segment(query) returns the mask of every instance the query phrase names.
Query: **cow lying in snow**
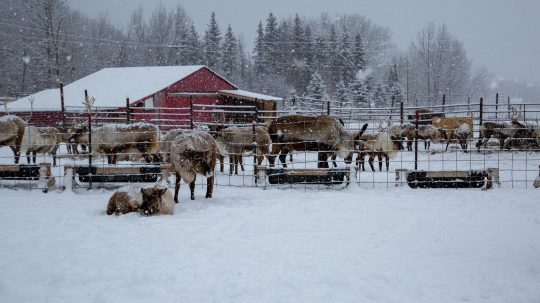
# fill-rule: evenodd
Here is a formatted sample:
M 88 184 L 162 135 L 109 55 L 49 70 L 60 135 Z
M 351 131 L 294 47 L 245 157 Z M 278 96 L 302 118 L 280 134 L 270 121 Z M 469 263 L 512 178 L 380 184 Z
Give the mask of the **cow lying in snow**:
M 147 162 L 151 162 L 154 160 L 153 155 L 157 153 L 159 149 L 159 129 L 154 125 L 143 123 L 135 123 L 133 124 L 107 124 L 96 128 L 92 128 L 92 149 L 93 153 L 100 154 L 102 153 L 107 155 L 108 164 L 116 164 L 117 160 L 118 154 L 127 154 L 136 151 L 142 154 Z M 88 144 L 88 127 L 85 125 L 78 125 L 70 130 L 71 138 L 78 144 Z
M 153 216 L 154 215 L 172 215 L 174 212 L 175 205 L 172 194 L 168 188 L 156 186 L 152 188 L 140 188 L 139 190 L 128 187 L 119 190 L 113 194 L 109 200 L 106 213 L 110 215 L 114 214 L 118 215 L 133 212 L 139 212 L 143 215 Z
M 178 196 L 180 185 L 182 179 L 190 185 L 191 199 L 194 200 L 194 195 L 196 174 L 200 174 L 207 177 L 207 187 L 206 198 L 211 198 L 213 192 L 214 172 L 218 151 L 216 143 L 212 136 L 207 133 L 198 131 L 188 133 L 180 134 L 173 140 L 170 151 L 171 162 L 176 174 L 174 201 L 178 204 Z

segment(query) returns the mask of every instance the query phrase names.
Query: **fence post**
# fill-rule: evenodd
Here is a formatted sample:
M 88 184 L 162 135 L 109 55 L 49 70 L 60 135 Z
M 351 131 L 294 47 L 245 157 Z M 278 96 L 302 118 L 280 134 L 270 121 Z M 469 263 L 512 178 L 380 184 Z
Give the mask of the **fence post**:
M 479 117 L 479 125 L 481 126 L 483 123 L 483 101 L 484 101 L 482 97 L 480 99 Z
M 498 109 L 499 99 L 499 95 L 500 94 L 496 93 L 495 106 L 495 118 L 498 119 Z
M 444 114 L 445 110 L 446 100 L 446 96 L 447 95 L 443 94 L 442 101 L 442 111 Z
M 129 98 L 126 98 L 126 110 L 127 124 L 130 124 L 131 121 L 130 116 L 130 102 Z
M 508 120 L 511 116 L 510 113 L 511 111 L 510 98 L 508 95 L 507 100 L 508 107 L 507 105 L 508 108 L 507 109 Z
M 190 106 L 190 129 L 193 129 L 194 127 L 193 109 L 193 97 L 191 94 L 189 98 Z
M 253 154 L 253 164 L 254 170 L 255 184 L 259 183 L 258 182 L 258 178 L 257 161 L 257 151 L 256 132 L 256 128 L 257 120 L 255 117 L 252 122 L 252 134 Z M 256 106 L 256 117 L 258 112 Z
M 400 103 L 400 125 L 403 125 L 404 121 L 404 105 L 402 100 Z
M 467 97 L 468 114 L 470 117 L 471 113 L 471 110 L 470 105 L 471 105 L 470 101 L 470 97 Z
M 330 115 L 330 101 L 327 101 L 327 115 Z
M 60 88 L 61 114 L 61 120 L 63 132 L 65 131 L 66 124 L 65 119 L 66 118 L 65 111 L 64 93 L 63 84 L 64 83 L 60 82 Z
M 419 120 L 419 114 L 418 110 L 416 110 L 415 117 L 415 135 L 414 139 L 415 141 L 415 170 L 419 169 L 418 168 L 418 138 Z
M 88 113 L 87 117 L 88 121 L 88 143 L 89 143 L 88 148 L 89 158 L 88 156 L 89 177 L 89 179 L 88 190 L 92 189 L 92 137 L 92 121 L 91 112 L 91 108 L 90 105 L 87 109 L 87 113 Z M 89 99 L 88 95 L 88 91 L 85 89 L 84 93 L 85 95 L 85 101 L 88 101 Z
M 523 104 L 523 122 L 526 122 L 526 104 Z

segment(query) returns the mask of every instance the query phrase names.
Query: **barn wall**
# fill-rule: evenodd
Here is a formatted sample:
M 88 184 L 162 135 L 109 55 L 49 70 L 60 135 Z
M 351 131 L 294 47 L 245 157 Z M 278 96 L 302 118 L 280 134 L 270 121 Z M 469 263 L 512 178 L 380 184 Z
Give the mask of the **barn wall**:
M 153 95 L 154 99 L 154 106 L 158 108 L 152 110 L 144 109 L 134 109 L 138 113 L 135 120 L 152 120 L 163 126 L 162 128 L 166 129 L 174 127 L 190 127 L 190 101 L 189 97 L 172 97 L 167 94 L 172 93 L 185 92 L 210 93 L 214 93 L 219 90 L 228 89 L 235 89 L 237 88 L 206 68 L 202 68 L 184 79 L 177 82 L 165 89 Z M 217 97 L 200 97 L 194 96 L 193 103 L 199 105 L 210 105 L 206 107 L 195 106 L 193 116 L 194 122 L 211 122 L 214 120 L 212 113 L 205 112 L 213 109 L 212 105 L 217 104 Z

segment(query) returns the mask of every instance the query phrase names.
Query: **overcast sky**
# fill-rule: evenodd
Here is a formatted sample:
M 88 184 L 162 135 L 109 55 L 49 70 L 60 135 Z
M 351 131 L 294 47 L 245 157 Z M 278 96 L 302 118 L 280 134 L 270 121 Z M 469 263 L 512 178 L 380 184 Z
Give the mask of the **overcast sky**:
M 251 45 L 255 35 L 256 26 L 260 20 L 265 20 L 269 12 L 273 12 L 278 18 L 298 13 L 302 16 L 317 16 L 323 11 L 331 14 L 356 13 L 363 14 L 378 24 L 390 28 L 393 33 L 393 41 L 402 49 L 406 49 L 417 33 L 429 22 L 440 24 L 445 23 L 453 34 L 463 41 L 470 57 L 476 65 L 483 65 L 499 77 L 505 79 L 540 84 L 540 0 L 436 0 L 336 0 L 324 1 L 302 0 L 227 0 L 164 0 L 160 1 L 138 0 L 71 0 L 72 7 L 80 10 L 90 16 L 95 16 L 102 12 L 106 12 L 113 23 L 125 26 L 133 9 L 142 6 L 148 16 L 160 2 L 169 8 L 181 4 L 194 22 L 200 33 L 205 29 L 211 12 L 215 11 L 222 31 L 230 23 L 236 33 L 242 33 L 248 45 Z

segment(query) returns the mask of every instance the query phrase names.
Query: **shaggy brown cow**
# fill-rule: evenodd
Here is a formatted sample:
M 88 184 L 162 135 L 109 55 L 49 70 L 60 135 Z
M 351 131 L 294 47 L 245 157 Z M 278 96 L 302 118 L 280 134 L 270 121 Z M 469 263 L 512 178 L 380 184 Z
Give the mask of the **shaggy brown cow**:
M 164 187 L 158 187 L 157 185 L 151 188 L 139 188 L 124 187 L 113 194 L 109 200 L 106 213 L 109 215 L 116 214 L 114 215 L 126 214 L 132 212 L 139 212 L 143 215 L 151 216 L 156 215 L 172 215 L 174 212 L 175 205 L 172 194 L 168 188 Z
M 418 129 L 418 139 L 424 140 L 424 148 L 429 150 L 431 142 L 439 143 L 443 140 L 440 130 L 435 127 L 431 125 L 420 125 Z M 407 125 L 407 149 L 412 152 L 412 144 L 414 140 L 415 136 L 415 125 Z
M 56 165 L 56 155 L 59 145 L 62 140 L 62 136 L 59 130 L 53 127 L 42 127 L 28 126 L 26 127 L 21 148 L 21 152 L 26 154 L 27 162 L 30 163 L 30 156 L 32 156 L 33 163 L 36 163 L 36 154 L 51 154 L 53 157 L 53 165 Z
M 243 172 L 244 170 L 242 159 L 243 153 L 249 151 L 253 151 L 253 144 L 254 140 L 253 135 L 253 127 L 249 126 L 244 127 L 232 126 L 223 129 L 216 134 L 215 137 L 218 148 L 221 154 L 229 154 L 230 164 L 230 174 L 238 174 L 238 164 L 240 164 Z M 258 165 L 261 165 L 265 156 L 270 160 L 269 150 L 270 150 L 271 139 L 265 127 L 257 126 L 255 130 L 256 156 Z
M 0 117 L 0 147 L 5 146 L 9 146 L 14 154 L 15 160 L 15 164 L 19 164 L 20 150 L 21 146 L 24 135 L 25 130 L 26 122 L 19 117 L 14 115 L 6 115 Z
M 133 124 L 108 124 L 92 129 L 92 151 L 97 154 L 102 153 L 107 155 L 108 164 L 116 164 L 117 160 L 117 155 L 121 153 L 128 153 L 136 150 L 142 154 L 147 162 L 153 162 L 153 155 L 157 153 L 159 149 L 159 129 L 154 125 L 143 123 L 135 123 Z M 70 130 L 71 138 L 78 144 L 88 144 L 88 127 L 85 125 L 80 125 Z
M 364 133 L 360 138 L 363 142 L 359 147 L 360 151 L 359 152 L 356 160 L 357 166 L 359 170 L 365 171 L 364 161 L 366 153 L 369 157 L 368 164 L 369 162 L 372 171 L 375 171 L 373 163 L 376 155 L 379 162 L 379 170 L 382 171 L 382 158 L 385 157 L 386 167 L 387 172 L 389 168 L 389 160 L 395 156 L 396 152 L 399 148 L 398 144 L 393 140 L 391 135 L 387 132 L 380 132 L 375 134 L 368 134 Z
M 173 215 L 175 207 L 175 203 L 173 199 L 173 195 L 169 189 L 165 187 L 156 187 L 152 188 L 141 188 L 142 202 L 140 206 L 140 211 L 142 215 L 152 216 L 157 215 Z
M 172 165 L 176 173 L 174 201 L 178 204 L 178 195 L 181 179 L 190 184 L 191 199 L 194 200 L 194 194 L 196 174 L 201 174 L 207 177 L 207 187 L 206 198 L 211 198 L 213 192 L 214 172 L 218 151 L 216 143 L 212 136 L 207 133 L 198 131 L 188 133 L 180 134 L 173 140 L 170 152 L 171 160 Z
M 367 124 L 364 125 L 359 135 L 355 135 L 348 132 L 342 124 L 334 117 L 326 115 L 312 116 L 292 115 L 278 118 L 270 123 L 268 131 L 272 141 L 272 155 L 273 159 L 269 159 L 270 166 L 274 166 L 275 158 L 278 154 L 283 167 L 286 167 L 286 154 L 294 150 L 299 151 L 318 151 L 318 168 L 328 168 L 327 159 L 335 152 L 344 153 L 346 162 L 350 163 L 352 160 L 352 153 L 354 149 L 354 138 L 362 134 L 367 128 Z

